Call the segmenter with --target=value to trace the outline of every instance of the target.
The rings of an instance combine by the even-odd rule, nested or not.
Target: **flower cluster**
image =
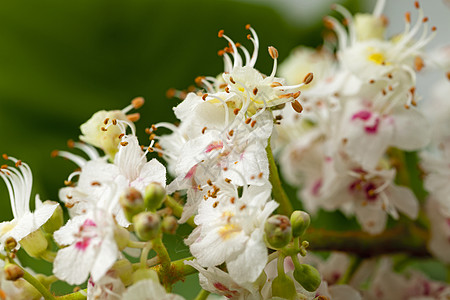
[[[436,27],[429,27],[419,3],[415,3],[416,19],[406,12],[404,32],[385,39],[387,20],[382,14],[385,0],[378,0],[373,13],[352,15],[341,5],[332,6],[342,20],[326,16],[325,25],[338,39],[327,39],[319,50],[299,46],[278,68],[278,50],[270,45],[267,52],[273,60],[273,70],[268,76],[255,69],[260,43],[256,31],[249,25],[245,26],[253,51],[234,41],[221,29],[217,35],[227,43],[218,53],[224,60],[224,71],[216,76],[200,76],[195,80],[198,86],[189,92],[170,90],[168,95],[179,97],[181,101],[173,110],[180,123],[176,125],[165,122],[155,123],[145,130],[149,143],[142,145],[137,136],[135,124],[140,118],[139,113],[129,113],[144,106],[144,98],[135,98],[123,110],[99,111],[80,127],[80,141],[68,141],[69,151],[54,151],[51,156],[64,158],[77,165],[59,192],[59,202],[41,200],[36,196],[34,212],[30,208],[32,177],[30,166],[6,154],[0,172],[9,194],[14,219],[0,224],[1,259],[4,271],[0,272],[0,299],[57,299],[50,285],[59,280],[78,286],[73,293],[61,297],[65,299],[185,299],[172,293],[173,284],[197,272],[202,290],[196,299],[206,299],[211,292],[221,299],[449,299],[450,286],[404,266],[409,262],[400,252],[421,256],[433,255],[443,263],[450,264],[450,207],[448,182],[450,178],[450,108],[447,97],[450,85],[450,52],[448,47],[428,54],[424,48],[435,35]],[[355,216],[362,230],[347,232],[320,229],[310,217],[321,210],[339,211],[348,217]],[[434,97],[421,106],[416,91],[416,74],[426,67],[443,69],[447,77],[436,85]],[[192,256],[173,262],[163,240],[164,235],[175,234],[180,223],[191,230],[183,239]],[[53,263],[53,275],[34,274],[21,266],[16,254],[21,247],[28,255]],[[275,158],[279,161],[283,178],[296,188],[303,210],[294,210],[279,176]],[[427,199],[417,192],[408,157],[420,162]],[[61,204],[67,209],[68,220],[64,223],[64,213]],[[383,254],[393,254],[393,258],[377,258]],[[323,249],[327,253],[312,253]]]

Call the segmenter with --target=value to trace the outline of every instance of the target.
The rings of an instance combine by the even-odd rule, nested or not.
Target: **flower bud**
[[[17,242],[13,237],[8,237],[5,241],[5,247],[6,251],[10,251],[14,250],[17,246],[18,243]]]
[[[111,269],[113,271],[117,274],[125,286],[129,286],[133,283],[132,281],[133,267],[131,263],[128,259],[122,259],[115,262]]]
[[[310,215],[303,211],[294,211],[291,215],[290,220],[292,228],[292,235],[295,237],[300,237],[304,234],[305,230],[309,227],[310,223]]]
[[[164,187],[160,184],[156,182],[151,182],[146,188],[144,194],[144,200],[145,206],[148,210],[152,211],[156,211],[161,205],[166,195],[166,191]]]
[[[176,218],[173,216],[167,216],[163,218],[161,226],[163,233],[171,234],[175,234],[176,231],[178,227],[178,223]]]
[[[294,282],[292,279],[284,274],[280,274],[273,280],[272,285],[272,297],[279,297],[283,299],[296,299],[297,295]]]
[[[28,235],[20,241],[20,244],[27,253],[32,257],[38,258],[43,253],[47,250],[48,244],[48,242],[42,231],[39,229]]]
[[[147,241],[151,240],[155,238],[159,235],[160,231],[161,224],[160,217],[156,213],[148,212],[143,212],[133,217],[133,222],[136,234],[142,240]]]
[[[126,248],[130,239],[130,234],[128,230],[118,225],[116,225],[114,231],[114,238],[120,251],[121,251]]]
[[[125,192],[119,199],[119,202],[122,208],[127,219],[131,222],[134,216],[141,212],[145,210],[145,206],[143,198],[141,193],[136,189],[132,187],[129,187]]]
[[[132,280],[133,284],[137,282],[142,280],[149,279],[156,282],[159,282],[159,278],[157,273],[155,270],[151,269],[137,269],[132,275]]]
[[[38,290],[28,282],[21,278],[13,282],[16,289],[20,291],[20,292],[14,294],[14,299],[18,299],[22,300],[26,299],[27,300],[38,300],[42,299],[42,296]],[[10,299],[8,296],[6,299]]]
[[[24,273],[24,270],[20,267],[19,266],[14,264],[9,263],[5,265],[4,270],[5,274],[5,278],[6,280],[15,281],[23,277]]]
[[[266,239],[270,246],[277,248],[282,248],[288,244],[292,238],[292,230],[289,218],[283,215],[272,215],[266,222],[264,227]]]
[[[51,234],[53,233],[61,227],[64,223],[64,219],[62,207],[56,202],[54,201],[48,200],[43,203],[45,204],[58,204],[55,210],[52,215],[48,220],[42,227],[42,229],[46,232]]]
[[[296,281],[306,290],[310,292],[316,291],[321,282],[321,276],[317,269],[310,265],[306,264],[299,264],[295,266],[295,267],[293,275]]]

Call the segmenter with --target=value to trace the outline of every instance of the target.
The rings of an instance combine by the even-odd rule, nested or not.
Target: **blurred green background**
[[[50,158],[50,152],[55,149],[67,149],[66,144],[67,139],[77,139],[80,125],[95,112],[102,109],[120,109],[126,106],[133,97],[142,96],[146,99],[146,105],[140,111],[142,119],[137,123],[138,134],[144,142],[144,128],[153,123],[165,120],[175,121],[171,108],[178,103],[176,99],[166,99],[165,94],[170,87],[183,89],[193,84],[197,75],[217,75],[223,68],[222,59],[215,53],[227,44],[224,40],[217,37],[218,30],[222,29],[237,42],[241,42],[252,50],[244,27],[248,22],[257,30],[261,43],[257,68],[264,73],[271,73],[272,61],[266,50],[270,44],[279,50],[281,60],[287,57],[291,49],[300,44],[312,46],[320,45],[322,28],[321,17],[329,13],[328,1],[323,1],[322,15],[306,25],[284,17],[274,9],[257,2],[247,3],[231,1],[182,0],[160,1],[128,0],[54,0],[32,1],[17,0],[0,2],[0,151],[21,159],[31,166],[34,176],[34,192],[40,194],[42,199],[57,200],[58,190],[75,166],[71,163],[60,158]],[[182,227],[176,236],[168,238],[170,253],[174,259],[190,256],[182,241],[190,231]],[[196,275],[188,277],[184,284],[177,285],[175,290],[190,299],[194,297],[198,288]],[[0,183],[1,210],[0,215],[1,220],[12,220],[5,184]],[[51,272],[51,265],[24,258],[23,263],[45,273]],[[346,1],[348,7],[354,12],[360,7],[360,0]],[[71,290],[59,283],[54,289],[58,293]]]

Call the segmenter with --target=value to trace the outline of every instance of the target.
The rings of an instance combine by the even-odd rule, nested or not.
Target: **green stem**
[[[407,253],[411,256],[422,257],[426,257],[430,256],[427,247],[427,242],[429,237],[429,233],[412,222],[408,224],[402,224],[386,230],[380,234],[376,235],[371,235],[367,233],[359,231],[338,231],[322,229],[309,228],[303,237],[306,240],[310,243],[309,249],[316,251],[341,251],[355,254],[361,257],[370,257],[384,254],[401,253]]]
[[[161,237],[158,237],[153,240],[152,239],[153,249],[157,254],[161,263],[161,267],[162,267],[161,271],[163,276],[161,277],[160,278],[167,291],[171,291],[171,286],[172,284],[166,280],[165,281],[167,275],[171,272],[171,260],[167,250],[165,246],[162,241]]]
[[[172,197],[170,196],[166,196],[165,200],[165,204],[166,206],[171,208],[173,212],[174,215],[179,218],[181,217],[183,210],[183,206],[179,203]],[[196,224],[194,222],[194,217],[192,216],[185,222],[190,226],[195,228],[196,226]]]
[[[189,260],[193,260],[195,258],[193,257],[184,258],[179,260],[173,261],[170,265],[170,271],[164,274],[162,264],[150,268],[158,272],[160,280],[169,284],[173,284],[178,281],[183,280],[187,276],[199,272],[194,268],[188,265],[184,265],[184,261]]]
[[[147,266],[147,261],[148,255],[150,251],[152,248],[152,242],[147,242],[145,246],[142,250],[141,254],[140,261],[141,268],[145,269]]]
[[[146,247],[147,243],[147,242],[131,241],[132,240],[128,241],[127,247],[134,248],[141,248],[141,249]]]
[[[339,278],[338,284],[348,284],[357,270],[358,268],[361,264],[363,260],[363,259],[358,256],[354,256],[350,258],[350,264],[346,271],[340,279]]]
[[[196,297],[195,300],[203,300],[207,299],[208,295],[209,297],[210,292],[202,289]]]
[[[272,194],[274,198],[280,205],[278,209],[278,213],[289,216],[293,213],[293,208],[287,195],[282,186],[277,167],[273,155],[271,148],[270,139],[269,137],[267,148],[266,146],[267,155],[269,163],[269,172],[270,170],[269,180],[272,185]]]
[[[25,280],[32,285],[35,289],[39,291],[44,298],[46,300],[54,300],[55,298],[51,292],[39,281],[32,275],[24,269],[22,267],[22,269],[24,272],[23,279]]]
[[[87,299],[87,289],[83,289],[85,290],[80,290],[80,291],[65,295],[56,297],[57,300],[82,300]]]

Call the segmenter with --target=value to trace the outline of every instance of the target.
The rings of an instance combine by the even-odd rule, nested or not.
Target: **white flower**
[[[14,220],[0,223],[0,240],[3,246],[7,238],[12,237],[18,242],[33,232],[37,230],[49,220],[58,205],[57,203],[53,204],[45,203],[44,205],[36,194],[35,202],[36,210],[31,212],[29,205],[32,187],[32,174],[28,165],[13,157],[3,156],[3,157],[15,163],[15,167],[3,165],[0,171],[0,176],[4,181],[8,189]]]
[[[145,187],[152,182],[156,182],[164,186],[166,182],[166,174],[165,167],[155,159],[148,162],[144,153],[139,145],[137,138],[132,135],[127,135],[122,137],[120,146],[113,163],[106,162],[104,158],[101,158],[89,161],[81,165],[81,173],[76,187],[67,187],[60,190],[60,199],[68,204],[74,212],[73,215],[82,214],[95,207],[104,209],[115,215],[119,224],[125,227],[129,225],[118,202],[119,198],[125,191],[128,187],[134,187],[142,193],[144,193]]]
[[[240,198],[236,187],[230,183],[215,183],[210,197],[201,202],[198,214],[195,218],[195,222],[198,226],[191,234],[186,241],[190,248],[191,252],[201,266],[206,267],[213,267],[226,262],[228,271],[230,275],[236,283],[252,282],[256,280],[261,273],[267,261],[267,249],[263,240],[263,227],[266,220],[278,205],[275,201],[269,201],[271,187],[269,183],[263,186],[244,186],[242,195]]]
[[[450,214],[448,211],[448,207],[442,205],[441,201],[437,201],[434,196],[430,196],[427,200],[426,205],[426,211],[428,218],[430,221],[430,238],[428,242],[428,248],[432,254],[440,260],[445,263],[450,263],[450,256],[448,255],[450,252]]]
[[[67,222],[68,223],[54,233],[54,238],[57,243],[63,246],[69,246],[58,250],[53,266],[53,273],[60,279],[72,284],[80,284],[84,282],[90,274],[93,282],[96,283],[104,276],[118,258],[119,252],[114,236],[115,228],[117,225],[111,215],[103,210],[98,209],[83,215],[77,216]]]
[[[100,279],[94,283],[92,279],[88,280],[87,293],[87,299],[106,300],[118,300],[122,299],[122,294],[125,290],[125,287],[118,275],[113,271],[109,271]]]
[[[376,273],[369,290],[364,296],[364,299],[371,300],[386,300],[395,299],[418,300],[447,300],[450,296],[450,286],[443,282],[432,281],[420,273],[412,271],[402,274],[395,273],[392,269],[392,263],[389,259],[385,259],[380,262],[380,266]]]
[[[185,261],[185,264],[193,267],[199,271],[199,279],[201,287],[209,292],[217,294],[222,295],[229,299],[243,299],[247,300],[254,299],[260,299],[259,293],[257,291],[257,286],[251,283],[240,284],[236,283],[230,275],[216,267],[212,267],[204,268],[195,260],[191,261]]]
[[[89,120],[80,126],[81,133],[83,134],[79,137],[81,141],[88,143],[101,149],[112,159],[118,150],[118,146],[121,141],[121,134],[125,133],[125,129],[128,125],[134,131],[134,125],[131,121],[135,121],[140,118],[138,114],[126,115],[130,110],[140,108],[144,103],[144,98],[139,97],[132,100],[131,104],[125,108],[121,110],[106,111],[104,110],[96,112]]]
[[[184,298],[178,295],[174,294],[168,294],[162,285],[150,279],[142,280],[129,287],[125,293],[123,293],[122,300],[134,300],[138,299],[153,300],[184,300]]]

